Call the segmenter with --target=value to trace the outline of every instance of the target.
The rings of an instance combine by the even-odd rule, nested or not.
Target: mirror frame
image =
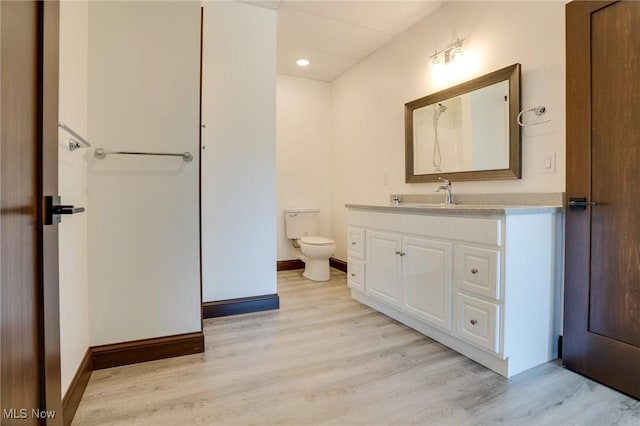
[[[521,68],[520,63],[512,65],[441,91],[412,101],[405,104],[405,165],[406,183],[437,182],[440,177],[454,181],[471,181],[521,179],[521,129],[517,122],[517,117],[521,109],[520,102],[520,76]],[[414,174],[414,144],[413,111],[417,109],[443,101],[488,86],[501,82],[508,79],[509,93],[509,167],[505,169],[434,173],[435,174]]]

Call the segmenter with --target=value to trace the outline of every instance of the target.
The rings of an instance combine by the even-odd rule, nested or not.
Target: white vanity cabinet
[[[450,211],[434,208],[418,209],[376,206],[347,205],[349,238],[348,281],[353,298],[396,319],[507,377],[555,358],[557,334],[554,327],[555,286],[558,279],[556,260],[558,209],[458,209]]]

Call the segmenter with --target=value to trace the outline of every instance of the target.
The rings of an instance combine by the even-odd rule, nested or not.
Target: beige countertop
[[[440,204],[400,203],[399,205],[385,204],[346,204],[345,206],[350,209],[368,210],[389,213],[401,213],[431,215],[464,215],[485,216],[506,215],[529,214],[557,213],[563,210],[561,206],[512,205],[494,205],[464,204],[448,206]]]

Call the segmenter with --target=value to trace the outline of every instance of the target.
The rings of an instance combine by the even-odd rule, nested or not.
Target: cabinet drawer
[[[500,353],[500,306],[494,303],[489,302],[459,293],[456,296],[457,303],[456,333],[459,337],[496,353]]]
[[[365,270],[364,265],[362,262],[350,259],[348,260],[347,267],[347,281],[348,287],[362,291],[364,291],[364,274]]]
[[[458,288],[490,298],[500,300],[501,287],[500,284],[500,252],[501,251],[462,245],[455,247],[455,281]]]
[[[364,229],[355,227],[348,227],[348,257],[353,258],[360,259],[364,259],[365,252],[364,233]]]

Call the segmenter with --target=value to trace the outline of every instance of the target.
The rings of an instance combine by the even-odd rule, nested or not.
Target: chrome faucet
[[[445,191],[445,205],[449,206],[453,205],[452,199],[451,188],[451,181],[448,180],[441,177],[437,178],[445,184],[437,188],[436,192],[439,192],[443,190]]]
[[[398,206],[400,202],[400,198],[399,195],[395,194],[392,197],[392,203],[394,206]]]

